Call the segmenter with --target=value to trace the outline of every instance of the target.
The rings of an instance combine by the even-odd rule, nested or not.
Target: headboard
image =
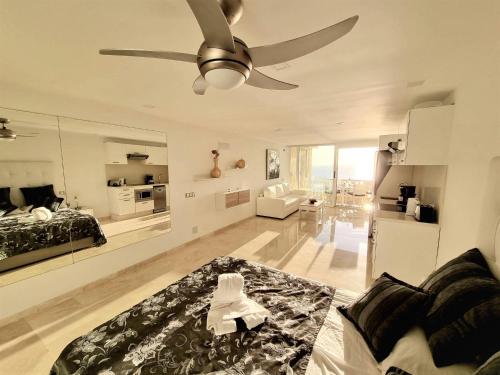
[[[499,280],[500,280],[500,216],[497,221],[496,227],[496,231],[494,239],[494,259],[492,259],[489,263],[490,267],[492,271]]]
[[[0,161],[0,187],[11,187],[11,200],[14,205],[20,206],[24,205],[24,198],[19,188],[29,186],[38,186],[50,184],[54,184],[54,188],[56,195],[60,191],[64,190],[64,183],[62,173],[62,167],[57,168],[52,161]]]

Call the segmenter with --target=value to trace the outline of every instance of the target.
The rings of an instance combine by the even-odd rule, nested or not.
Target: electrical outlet
[[[192,229],[192,234],[194,234],[198,233],[198,226],[193,226]]]
[[[193,198],[195,197],[195,193],[193,192],[187,192],[189,193],[185,193],[185,198]]]

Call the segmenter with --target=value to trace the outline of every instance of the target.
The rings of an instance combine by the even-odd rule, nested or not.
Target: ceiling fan
[[[12,130],[7,128],[7,126],[10,122],[9,119],[5,118],[0,118],[0,141],[13,141],[17,139],[17,137],[22,137],[31,138],[36,136],[34,135],[25,135],[17,134]],[[30,133],[33,134],[40,134],[38,133]]]
[[[244,83],[255,87],[276,90],[291,90],[299,86],[277,80],[267,76],[254,68],[279,64],[305,55],[324,47],[348,33],[354,26],[359,18],[357,15],[316,32],[294,39],[270,45],[249,48],[242,40],[233,36],[228,26],[235,24],[241,17],[243,10],[242,0],[187,0],[189,5],[197,20],[205,39],[198,51],[197,55],[177,52],[127,49],[100,49],[99,54],[106,55],[131,56],[174,60],[192,63],[197,63],[200,73],[193,84],[193,91],[199,95],[203,95],[210,86],[220,89],[232,89],[238,87]]]

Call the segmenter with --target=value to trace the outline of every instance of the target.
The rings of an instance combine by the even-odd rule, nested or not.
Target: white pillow
[[[280,198],[281,197],[284,195],[284,189],[282,185],[283,184],[277,184],[276,186],[275,184],[276,190],[276,197]]]
[[[12,216],[16,215],[29,214],[31,209],[33,208],[33,205],[29,205],[31,206],[25,206],[17,208],[14,210],[5,215],[6,216]]]
[[[472,375],[476,369],[474,366],[466,364],[458,364],[437,368],[434,364],[433,358],[423,330],[418,327],[414,327],[404,336],[397,342],[389,356],[379,364],[382,370],[382,374],[385,374],[389,368],[393,366],[412,374],[439,375]]]
[[[282,184],[284,191],[285,195],[286,194],[290,193],[290,187],[288,183],[289,182],[285,182]]]
[[[273,184],[272,186],[269,186],[264,189],[264,197],[272,198],[276,198],[276,188]]]

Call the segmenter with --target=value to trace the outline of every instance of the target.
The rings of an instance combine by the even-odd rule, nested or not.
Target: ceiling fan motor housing
[[[235,51],[234,53],[221,49],[207,47],[206,43],[202,44],[198,52],[197,63],[201,74],[205,78],[206,73],[215,69],[229,69],[237,71],[245,76],[245,80],[249,78],[252,68],[253,68],[252,61],[248,52],[248,48],[244,42],[237,38],[234,38]]]

